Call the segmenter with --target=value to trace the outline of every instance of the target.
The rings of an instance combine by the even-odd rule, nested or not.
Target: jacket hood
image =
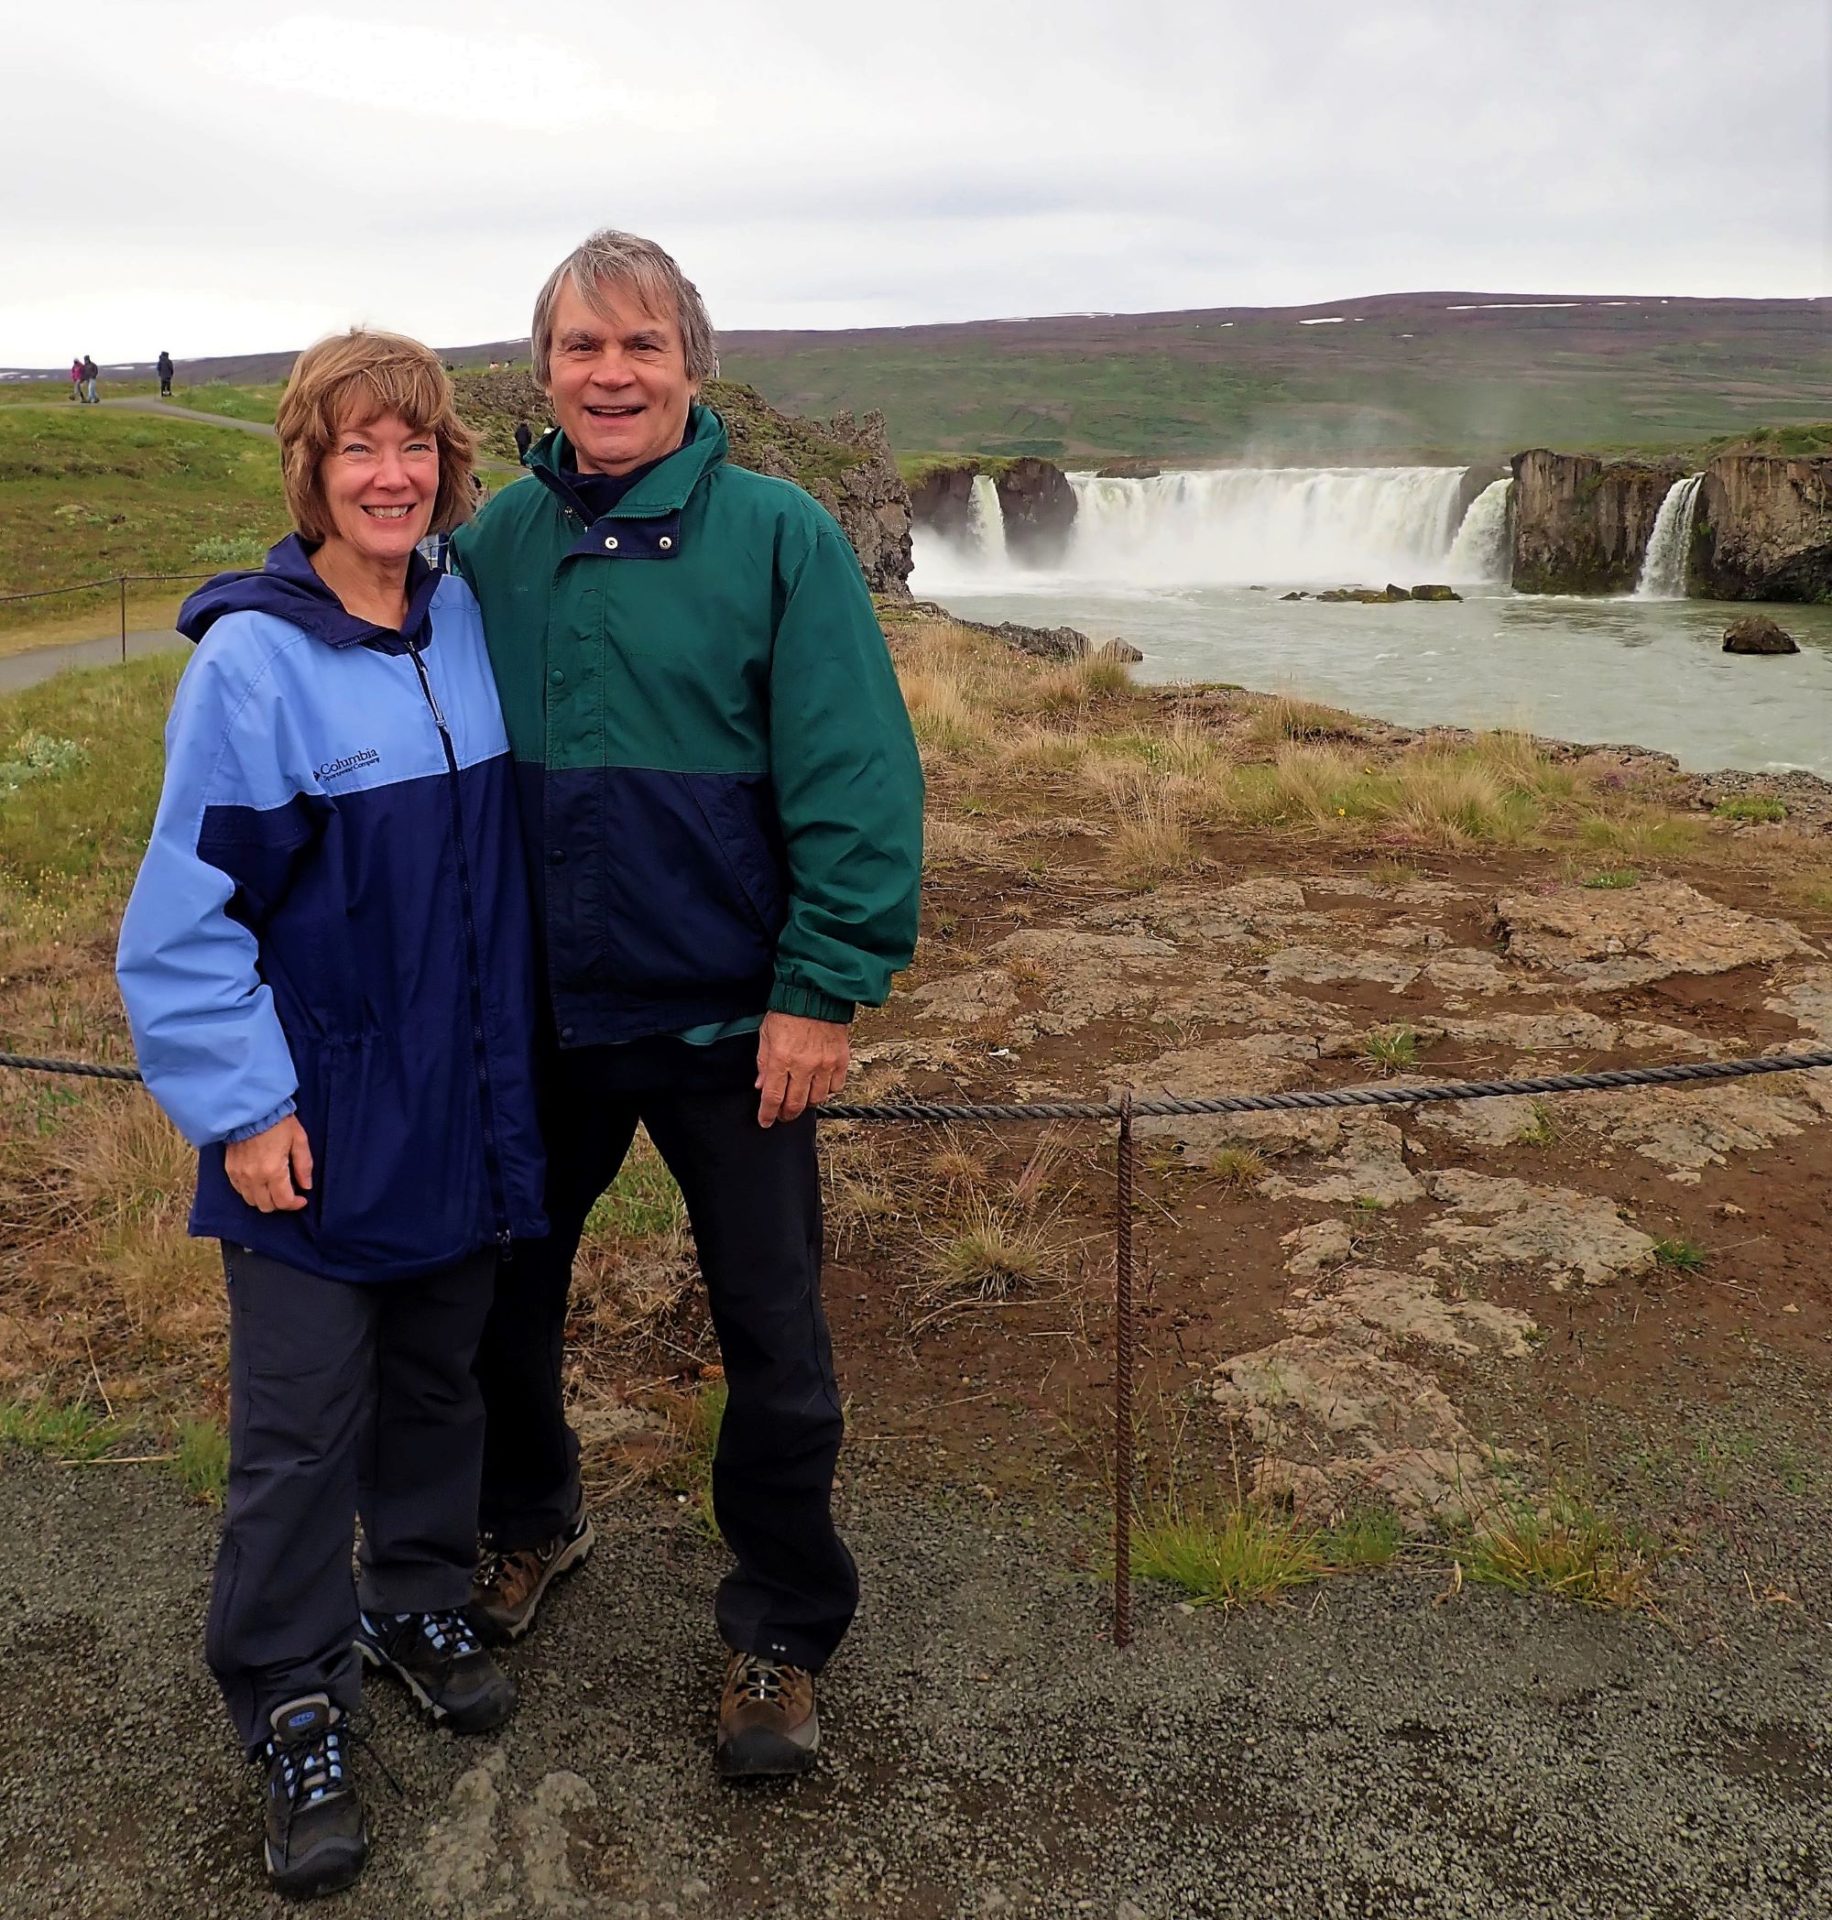
[[[713,409],[696,401],[689,410],[687,437],[684,444],[655,464],[611,512],[613,517],[647,518],[679,512],[703,475],[727,457],[728,437],[722,417]],[[563,430],[556,426],[531,446],[523,464],[570,505],[574,500],[567,444]]]
[[[180,610],[177,630],[196,644],[224,614],[248,611],[278,617],[334,649],[367,644],[388,652],[403,652],[409,643],[424,646],[431,638],[430,603],[442,577],[415,552],[409,559],[407,616],[400,630],[379,626],[349,612],[311,566],[308,550],[296,532],[270,548],[262,569],[221,573],[187,598]]]

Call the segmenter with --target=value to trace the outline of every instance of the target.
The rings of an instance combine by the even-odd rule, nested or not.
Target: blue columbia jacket
[[[177,691],[166,737],[167,772],[151,840],[122,924],[116,967],[147,1086],[201,1156],[191,1232],[228,1240],[327,1278],[370,1282],[434,1271],[491,1244],[545,1233],[532,1061],[535,1003],[531,918],[506,738],[475,600],[463,581],[413,565],[408,618],[398,633],[348,615],[293,535],[271,550],[264,572],[221,575],[186,601],[178,625],[198,646]],[[262,1214],[237,1197],[224,1172],[224,1148],[296,1112],[313,1153],[313,1184],[303,1211]]]

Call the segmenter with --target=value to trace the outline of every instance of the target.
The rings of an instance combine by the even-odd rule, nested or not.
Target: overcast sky
[[[933,0],[906,9],[851,0],[727,0],[518,9],[510,0],[7,0],[0,49],[11,79],[0,141],[0,365],[56,365],[85,350],[103,362],[291,347],[361,319],[452,345],[524,334],[538,281],[588,229],[609,223],[652,234],[677,254],[722,327],[833,327],[1070,311],[1310,302],[1405,289],[1778,296],[1831,293],[1832,7],[1824,0]]]

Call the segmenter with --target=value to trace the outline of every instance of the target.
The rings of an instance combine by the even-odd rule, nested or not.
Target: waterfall
[[[1008,560],[1003,510],[994,480],[986,474],[977,474],[973,477],[968,510],[968,537],[978,563],[982,568],[1002,572],[1007,568]]]
[[[1702,472],[1680,480],[1667,492],[1658,511],[1641,572],[1633,597],[1642,600],[1685,599],[1689,552],[1699,490],[1703,477]]]
[[[1505,581],[1506,490],[1500,483],[1487,489],[1461,519],[1468,538],[1459,542],[1459,507],[1466,467],[1381,467],[1377,468],[1239,468],[1167,472],[1147,479],[1069,475],[1077,500],[1077,516],[1059,564],[1045,570],[1014,563],[1007,554],[998,495],[991,479],[975,476],[965,531],[951,538],[917,527],[914,586],[919,593],[1089,588],[1126,592],[1249,586],[1407,585],[1449,579]]]
[[[1166,474],[1145,480],[1072,477],[1079,506],[1066,568],[1077,574],[1142,585],[1379,584],[1404,576],[1410,584],[1439,570],[1450,549],[1463,468],[1418,467],[1350,469],[1234,469]]]
[[[1509,506],[1514,482],[1510,476],[1495,480],[1471,503],[1447,555],[1443,571],[1448,581],[1507,584],[1511,576],[1511,554],[1509,544]]]

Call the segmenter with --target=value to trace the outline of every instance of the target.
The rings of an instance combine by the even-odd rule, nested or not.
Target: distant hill
[[[1387,294],[1301,308],[1223,308],[1152,314],[1093,314],[828,332],[729,331],[721,336],[723,370],[790,414],[819,416],[881,408],[899,450],[1040,454],[1069,461],[1124,454],[1195,461],[1262,457],[1273,460],[1478,459],[1533,445],[1618,450],[1687,447],[1832,418],[1832,301],[1617,298],[1471,292]],[[292,351],[180,362],[180,380],[262,381],[284,377]],[[524,339],[441,350],[459,368],[527,358]]]

